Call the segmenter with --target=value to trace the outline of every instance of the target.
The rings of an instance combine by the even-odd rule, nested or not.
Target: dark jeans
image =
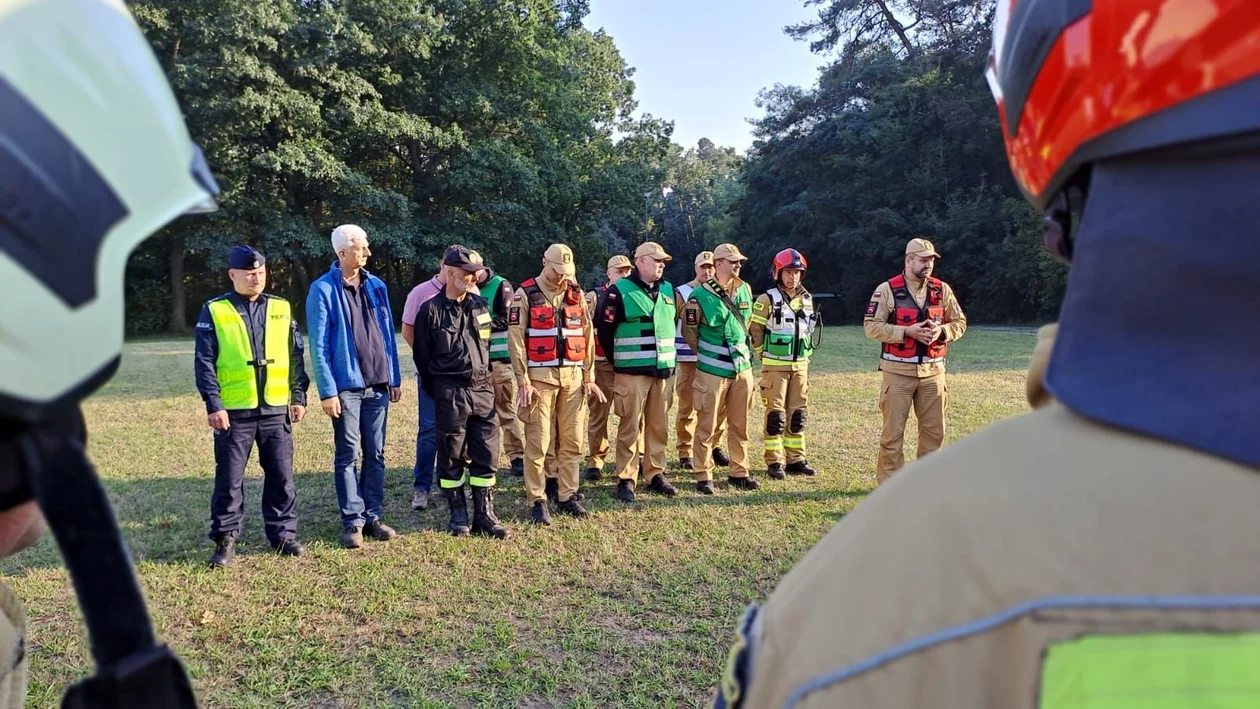
[[[437,447],[434,400],[419,387],[419,423],[416,441],[416,461],[413,471],[413,486],[415,490],[430,491],[433,483]]]
[[[211,501],[211,539],[223,535],[238,537],[241,531],[244,514],[244,473],[254,442],[258,444],[260,464],[263,470],[262,513],[266,538],[274,544],[294,537],[297,525],[295,508],[296,496],[292,473],[293,445],[290,422],[287,414],[238,419],[229,417],[231,425],[228,431],[214,431],[215,483]]]
[[[389,386],[380,385],[373,388],[340,392],[341,416],[333,420],[335,438],[334,479],[343,528],[362,527],[366,522],[381,519],[384,496],[385,465],[384,452],[389,396]],[[361,466],[356,465],[361,452],[363,457]]]

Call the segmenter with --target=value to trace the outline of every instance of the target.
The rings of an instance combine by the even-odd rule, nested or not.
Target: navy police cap
[[[229,252],[228,261],[228,267],[232,269],[253,270],[260,268],[266,263],[265,257],[258,251],[252,247],[247,245],[240,245],[235,247]]]

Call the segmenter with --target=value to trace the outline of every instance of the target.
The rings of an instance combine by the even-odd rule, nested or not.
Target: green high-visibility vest
[[[489,357],[492,362],[510,362],[510,354],[508,344],[508,333],[506,329],[500,331],[491,331]],[[502,317],[507,314],[495,312],[495,296],[505,281],[503,277],[496,275],[488,281],[481,290],[489,304],[489,310],[492,318]]]
[[[621,293],[625,319],[615,327],[612,358],[615,371],[630,373],[649,369],[656,370],[676,367],[675,329],[676,311],[674,290],[668,282],[661,282],[655,302],[639,285],[629,278],[622,278],[613,286]]]
[[[221,398],[227,410],[249,410],[259,407],[259,396],[256,376],[258,367],[265,368],[263,400],[267,406],[287,406],[290,402],[290,361],[289,340],[292,326],[291,305],[282,298],[268,297],[266,301],[266,326],[264,334],[264,354],[257,360],[253,351],[249,329],[231,301],[226,298],[209,301],[208,307],[216,332],[218,347],[216,369]]]
[[[777,287],[766,291],[771,300],[770,313],[760,321],[765,327],[765,338],[763,342],[762,357],[763,366],[785,366],[802,361],[808,361],[813,351],[813,334],[816,324],[815,314],[811,294],[806,290],[793,301],[799,300],[799,310],[794,310],[791,304]]]
[[[714,279],[703,287],[696,287],[692,292],[691,299],[697,302],[704,314],[704,321],[699,324],[698,331],[699,346],[697,368],[701,371],[720,377],[733,379],[738,374],[751,368],[752,364],[746,324],[750,314],[753,300],[750,287],[745,283],[730,296],[741,316],[737,317],[714,290],[720,291],[721,287]]]

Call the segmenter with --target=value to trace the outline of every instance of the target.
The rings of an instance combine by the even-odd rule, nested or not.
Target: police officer
[[[658,243],[647,241],[635,250],[635,270],[629,277],[619,280],[602,295],[597,308],[598,338],[604,351],[611,354],[615,376],[613,403],[619,419],[617,447],[618,500],[633,503],[641,466],[648,481],[648,490],[672,497],[678,492],[665,478],[668,438],[668,416],[667,385],[674,372],[676,353],[674,342],[677,318],[677,308],[673,286],[662,278],[665,266],[671,258]]]
[[[551,522],[545,491],[544,462],[553,437],[553,426],[558,427],[558,477],[557,510],[580,518],[590,515],[577,500],[580,477],[582,425],[581,411],[589,395],[601,400],[606,397],[594,382],[592,329],[581,289],[573,280],[576,270],[572,250],[564,244],[553,244],[544,252],[541,275],[523,282],[514,295],[509,310],[509,347],[514,371],[521,384],[519,399],[520,416],[524,423],[526,440],[525,485],[532,521],[548,526]]]
[[[918,457],[940,449],[945,435],[945,412],[947,405],[947,388],[944,376],[949,343],[961,338],[967,326],[966,319],[949,285],[931,275],[938,255],[931,241],[916,237],[906,244],[904,271],[876,288],[865,311],[864,328],[867,338],[882,343],[879,367],[884,377],[878,404],[884,420],[876,469],[878,483],[882,483],[904,463],[903,441],[906,422],[912,405],[919,425]]]
[[[818,326],[818,321],[811,294],[801,285],[808,265],[803,255],[795,249],[784,249],[774,256],[772,275],[775,284],[754,303],[750,324],[750,332],[754,349],[760,357],[762,366],[759,386],[765,411],[764,432],[764,457],[769,477],[780,480],[785,477],[784,459],[786,450],[786,474],[814,475],[816,471],[806,461],[804,433],[807,424],[808,367]]]
[[[693,383],[697,368],[697,355],[687,343],[682,334],[683,310],[693,290],[712,279],[714,275],[713,251],[701,251],[694,260],[694,280],[677,287],[678,323],[676,330],[675,345],[677,352],[677,368],[675,376],[675,389],[677,393],[678,410],[675,426],[677,452],[681,468],[685,470],[693,470],[693,444],[697,420],[697,413],[694,406]],[[726,424],[724,418],[719,420],[713,442],[718,445],[725,436]],[[719,448],[714,448],[714,458],[718,457]]]
[[[243,483],[244,470],[255,441],[264,475],[262,505],[265,533],[272,548],[282,555],[301,556],[305,550],[295,539],[297,521],[292,467],[293,455],[292,422],[300,422],[304,416],[309,379],[304,368],[302,339],[287,300],[264,293],[267,284],[266,259],[252,247],[240,244],[228,253],[228,276],[235,290],[205,303],[196,326],[194,369],[196,385],[206,405],[209,425],[214,431],[215,485],[211,501],[210,537],[217,544],[208,564],[215,569],[230,565],[244,515]]]
[[[605,402],[601,403],[596,399],[588,398],[588,453],[585,476],[588,481],[599,481],[610,452],[608,430],[608,419],[613,402],[607,398],[607,394],[613,391],[615,374],[612,362],[608,360],[600,340],[597,336],[594,341],[595,345],[595,383],[606,395]],[[616,283],[630,274],[633,265],[627,256],[619,254],[608,259],[606,271],[608,283],[588,292],[586,298],[589,316],[595,321],[597,301]]]
[[[696,437],[694,466],[698,493],[713,494],[712,479],[714,437],[720,419],[726,418],[730,451],[730,472],[728,480],[731,487],[752,490],[760,487],[748,469],[748,427],[755,386],[751,371],[752,355],[747,327],[753,301],[750,287],[738,277],[746,257],[732,244],[721,244],[714,250],[715,276],[702,286],[694,289],[684,309],[682,333],[690,348],[698,354],[697,371],[692,385],[695,408],[699,413]]]
[[[478,273],[486,269],[479,254],[464,247],[452,247],[444,253],[445,288],[422,305],[416,319],[414,358],[420,384],[435,401],[438,449],[437,460],[440,485],[447,499],[450,512],[449,531],[457,537],[470,534],[465,487],[471,487],[474,513],[470,531],[504,540],[510,533],[498,520],[494,510],[493,498],[500,443],[495,407],[495,394],[490,371],[491,314],[486,299],[472,293]]]
[[[488,301],[492,320],[490,350],[495,397],[495,404],[503,445],[503,453],[510,461],[511,475],[519,477],[524,475],[524,444],[521,424],[516,417],[517,384],[512,369],[508,341],[508,305],[511,300],[513,291],[510,283],[488,267],[478,275],[480,295]]]

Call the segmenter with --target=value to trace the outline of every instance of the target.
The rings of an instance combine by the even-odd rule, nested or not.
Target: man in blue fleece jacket
[[[385,283],[364,269],[371,252],[365,230],[349,223],[335,228],[330,239],[338,258],[329,271],[313,283],[306,302],[308,341],[313,371],[323,411],[332,418],[335,436],[334,481],[343,524],[342,545],[352,549],[361,547],[364,534],[382,542],[394,538],[397,533],[381,521],[384,492],[386,423],[389,403],[399,401],[401,378],[391,311]],[[355,465],[362,452],[362,466]]]

